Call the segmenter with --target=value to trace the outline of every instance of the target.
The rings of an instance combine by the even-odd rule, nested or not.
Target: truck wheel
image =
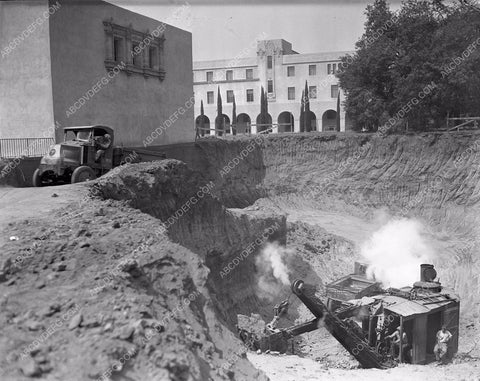
[[[32,182],[34,187],[41,187],[43,186],[41,174],[40,176],[40,169],[36,169],[33,174],[32,178]]]
[[[87,166],[82,166],[75,169],[71,177],[71,184],[83,182],[96,179],[96,177],[95,173],[93,169]]]

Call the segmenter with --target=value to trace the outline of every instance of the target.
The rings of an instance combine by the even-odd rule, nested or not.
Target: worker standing
[[[400,356],[400,325],[392,334],[387,336],[388,338],[392,339],[392,344],[393,344],[392,348],[394,356],[399,358]],[[402,349],[403,347],[402,353],[405,359],[405,355],[409,348],[407,336],[405,332],[403,332],[402,337]]]
[[[443,360],[447,352],[448,348],[448,343],[452,337],[452,334],[448,331],[446,326],[444,324],[441,329],[437,332],[436,336],[437,342],[434,348],[434,353],[436,357],[437,362],[440,364],[444,363]]]

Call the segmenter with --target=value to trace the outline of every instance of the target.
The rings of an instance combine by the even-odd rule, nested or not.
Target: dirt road
[[[308,359],[295,356],[285,356],[283,355],[275,356],[263,354],[259,355],[253,353],[249,353],[248,358],[255,366],[262,370],[274,381],[319,381],[323,380],[334,381],[345,381],[349,380],[362,381],[381,381],[385,380],[392,381],[422,381],[433,380],[456,381],[476,381],[480,380],[480,365],[476,363],[466,363],[443,366],[430,365],[422,366],[403,365],[390,370],[364,369],[348,370],[327,368],[324,364]]]

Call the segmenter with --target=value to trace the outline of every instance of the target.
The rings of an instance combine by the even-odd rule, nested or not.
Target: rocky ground
[[[296,356],[281,355],[275,356],[258,355],[253,353],[249,353],[248,358],[255,366],[265,371],[271,380],[280,381],[314,381],[326,379],[336,381],[356,380],[361,381],[383,380],[400,381],[408,380],[415,381],[425,381],[433,379],[440,379],[448,381],[478,381],[480,378],[480,367],[474,361],[464,362],[457,364],[446,366],[427,365],[423,366],[402,365],[390,370],[367,369],[359,369],[351,370],[338,368],[327,362],[313,360]]]
[[[0,352],[1,380],[21,380],[36,377],[48,380],[133,380],[227,380],[234,376],[238,379],[262,379],[262,375],[249,364],[245,356],[245,349],[216,318],[205,283],[208,271],[197,255],[170,241],[158,220],[119,201],[91,199],[85,187],[62,186],[42,189],[39,197],[36,189],[22,190],[28,198],[21,199],[10,189],[1,189],[2,211],[2,239],[0,286],[0,325],[2,329]],[[42,204],[43,214],[30,204],[33,200]]]

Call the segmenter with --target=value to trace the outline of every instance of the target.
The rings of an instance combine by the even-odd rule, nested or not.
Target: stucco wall
[[[51,16],[48,12],[48,0],[43,1],[24,1],[0,2],[0,138],[53,137],[54,118],[53,113],[49,43],[49,21],[54,18],[55,14]]]
[[[200,114],[200,100],[203,100],[205,115],[209,118],[211,128],[214,128],[214,123],[217,113],[217,89],[220,88],[222,99],[223,111],[231,120],[232,116],[232,103],[227,103],[226,93],[228,89],[234,91],[237,106],[236,110],[237,116],[242,113],[248,114],[251,119],[252,123],[256,123],[256,119],[260,112],[260,96],[262,83],[258,80],[249,82],[214,83],[208,84],[195,84],[195,91],[196,100],[195,109],[195,115],[197,118]],[[295,131],[300,131],[300,110],[301,94],[305,84],[305,77],[298,76],[293,79],[289,78],[287,84],[284,78],[279,77],[276,82],[277,84],[277,96],[275,101],[270,101],[268,105],[270,114],[274,123],[278,123],[278,118],[281,113],[287,111],[292,113],[294,118],[294,127]],[[328,81],[328,87],[322,84],[327,83],[324,78],[320,76],[320,80],[308,82],[317,85],[317,99],[310,99],[310,105],[311,111],[315,113],[317,120],[317,129],[322,131],[322,116],[328,110],[336,111],[337,99],[330,97],[330,84]],[[295,86],[296,89],[295,100],[287,100],[287,86]],[[254,89],[254,101],[246,103],[246,89]],[[214,91],[214,104],[207,104],[207,91]],[[341,113],[341,130],[344,131],[344,122],[345,114],[342,106]],[[344,101],[344,96],[342,92],[340,100]]]
[[[151,32],[161,25],[160,22],[101,1],[90,1],[83,5],[79,1],[61,0],[62,7],[50,25],[52,62],[54,111],[56,120],[63,126],[102,124],[111,125],[115,130],[115,143],[130,146],[140,146],[157,127],[162,125],[182,106],[185,110],[183,115],[178,114],[178,119],[151,144],[156,145],[194,141],[194,128],[193,107],[188,108],[184,105],[193,97],[192,68],[192,41],[191,33],[167,25],[165,32],[165,60],[166,78],[162,81],[155,77],[145,77],[141,74],[120,72],[90,98],[84,105],[68,115],[67,111],[100,80],[108,74],[104,63],[106,55],[105,33],[103,23],[113,17],[112,22],[142,32]]]
[[[301,96],[307,79],[309,86],[317,86],[317,99],[310,99],[310,108],[316,118],[316,130],[321,131],[329,124],[336,125],[334,120],[324,125],[322,118],[325,112],[332,110],[336,113],[337,105],[337,98],[331,98],[331,86],[338,84],[338,80],[335,76],[327,74],[327,65],[338,61],[341,52],[325,53],[278,55],[273,53],[274,48],[289,52],[288,42],[281,40],[259,41],[259,49],[266,49],[266,54],[260,54],[255,57],[256,66],[254,72],[254,77],[258,80],[253,82],[235,80],[245,78],[245,68],[241,67],[232,68],[227,64],[235,61],[222,60],[196,63],[195,78],[196,82],[194,87],[196,100],[195,109],[195,117],[200,116],[200,100],[203,99],[205,115],[210,119],[210,127],[214,129],[214,123],[217,113],[216,109],[217,87],[220,86],[223,104],[223,111],[231,120],[232,114],[232,103],[226,103],[226,90],[233,90],[235,95],[237,108],[236,110],[237,116],[242,113],[247,113],[254,124],[260,111],[260,99],[261,85],[267,90],[267,79],[274,79],[274,94],[269,100],[268,108],[274,124],[279,122],[279,115],[285,112],[289,112],[293,115],[295,132],[300,131],[300,112]],[[345,113],[342,105],[340,115],[340,130],[345,132]],[[225,73],[227,69],[234,71],[234,82],[225,82]],[[246,89],[254,89],[254,102],[246,102]],[[206,71],[213,71],[215,83],[205,83]],[[207,91],[214,91],[214,104],[207,104]],[[288,87],[295,87],[295,99],[288,100]],[[273,55],[273,66],[271,70],[267,70],[267,55]],[[295,76],[287,77],[287,66],[295,66]],[[316,64],[316,75],[309,75],[309,64]],[[341,101],[345,99],[344,93],[341,91]],[[252,133],[256,132],[256,127],[252,126]]]

